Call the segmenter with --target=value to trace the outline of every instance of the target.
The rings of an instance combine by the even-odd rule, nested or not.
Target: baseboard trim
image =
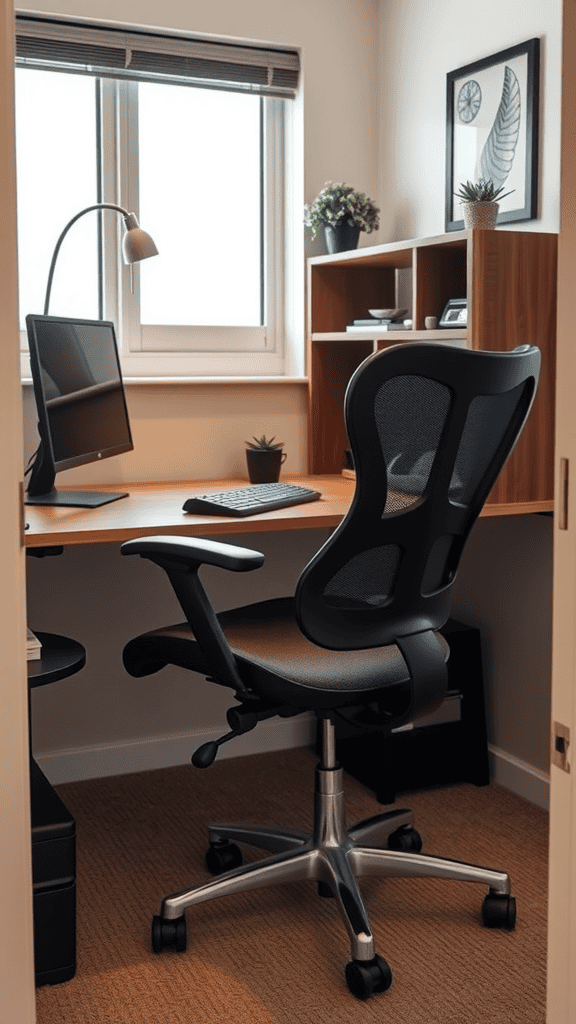
[[[489,751],[490,777],[492,781],[510,790],[530,802],[547,810],[549,809],[549,800],[550,778],[549,774],[535,768],[526,762],[495,746],[490,744]]]
[[[132,773],[188,763],[194,750],[202,744],[215,739],[222,733],[215,729],[201,729],[184,733],[144,737],[140,739],[36,754],[35,759],[52,784],[58,784]],[[271,719],[260,723],[255,730],[237,738],[221,748],[218,755],[219,759],[236,757],[315,744],[315,717],[310,713],[291,719]],[[538,806],[548,810],[550,776],[494,745],[489,745],[490,775],[492,780]]]
[[[35,759],[52,785],[132,773],[188,763],[193,752],[204,743],[218,738],[226,729],[201,729],[185,733],[154,736],[108,744],[35,754]],[[255,730],[241,736],[220,748],[217,758],[222,759],[309,745],[315,741],[315,717],[309,713],[290,719],[272,719],[259,723]]]

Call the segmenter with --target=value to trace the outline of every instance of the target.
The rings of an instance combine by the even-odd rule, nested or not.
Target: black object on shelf
[[[461,782],[469,782],[479,786],[489,784],[489,772],[480,633],[477,629],[450,618],[441,631],[450,646],[450,658],[448,664],[448,695],[442,707],[432,715],[415,723],[413,728],[398,730],[388,735],[378,730],[358,732],[336,717],[336,751],[339,762],[348,773],[375,792],[377,800],[383,804],[393,804],[398,793]]]
[[[30,761],[30,787],[34,932],[35,980],[37,986],[60,983],[73,978],[76,968],[76,927],[75,820],[31,756]],[[60,680],[79,671],[85,663],[85,649],[78,642],[55,634],[35,633],[42,645],[41,659],[27,661],[29,689]]]

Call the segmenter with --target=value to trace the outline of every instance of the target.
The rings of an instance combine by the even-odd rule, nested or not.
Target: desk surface
[[[75,486],[75,490],[128,490],[129,496],[95,509],[25,506],[25,520],[28,525],[25,535],[25,547],[66,546],[102,543],[119,543],[137,536],[161,534],[177,534],[201,536],[233,535],[295,529],[332,528],[338,524],[348,509],[354,490],[354,482],[339,475],[319,475],[282,478],[319,490],[322,496],[318,501],[239,519],[186,514],[182,510],[183,501],[195,495],[247,485],[249,481],[239,479],[121,484]],[[481,515],[517,514],[550,510],[552,502],[522,504],[485,506]]]

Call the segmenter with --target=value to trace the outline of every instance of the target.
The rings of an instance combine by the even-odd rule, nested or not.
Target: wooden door
[[[28,768],[27,689],[25,654],[25,604],[22,485],[23,471],[22,414],[18,334],[14,143],[13,52],[13,32],[14,10],[12,0],[0,0],[0,239],[0,410],[2,429],[0,448],[0,478],[2,485],[0,508],[0,717],[1,729],[0,754],[0,875],[2,891],[2,925],[0,929],[0,1016],[11,1024],[35,1024],[32,910],[30,819]]]
[[[576,799],[574,744],[576,737],[575,697],[576,689],[576,314],[573,285],[576,280],[576,142],[574,134],[574,121],[576,114],[576,63],[573,56],[576,44],[576,0],[564,0],[561,190],[561,219],[559,243],[555,474],[553,650],[552,655],[552,684],[550,862],[548,939],[547,1024],[573,1024],[576,1019]]]

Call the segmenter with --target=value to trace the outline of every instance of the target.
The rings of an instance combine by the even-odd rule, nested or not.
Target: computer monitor
[[[58,492],[54,487],[55,474],[62,470],[97,461],[133,449],[133,445],[113,323],[101,320],[97,321],[30,314],[26,318],[32,376],[38,415],[40,442],[27,491],[26,505],[94,507],[128,496],[125,492],[110,493],[75,491]]]

